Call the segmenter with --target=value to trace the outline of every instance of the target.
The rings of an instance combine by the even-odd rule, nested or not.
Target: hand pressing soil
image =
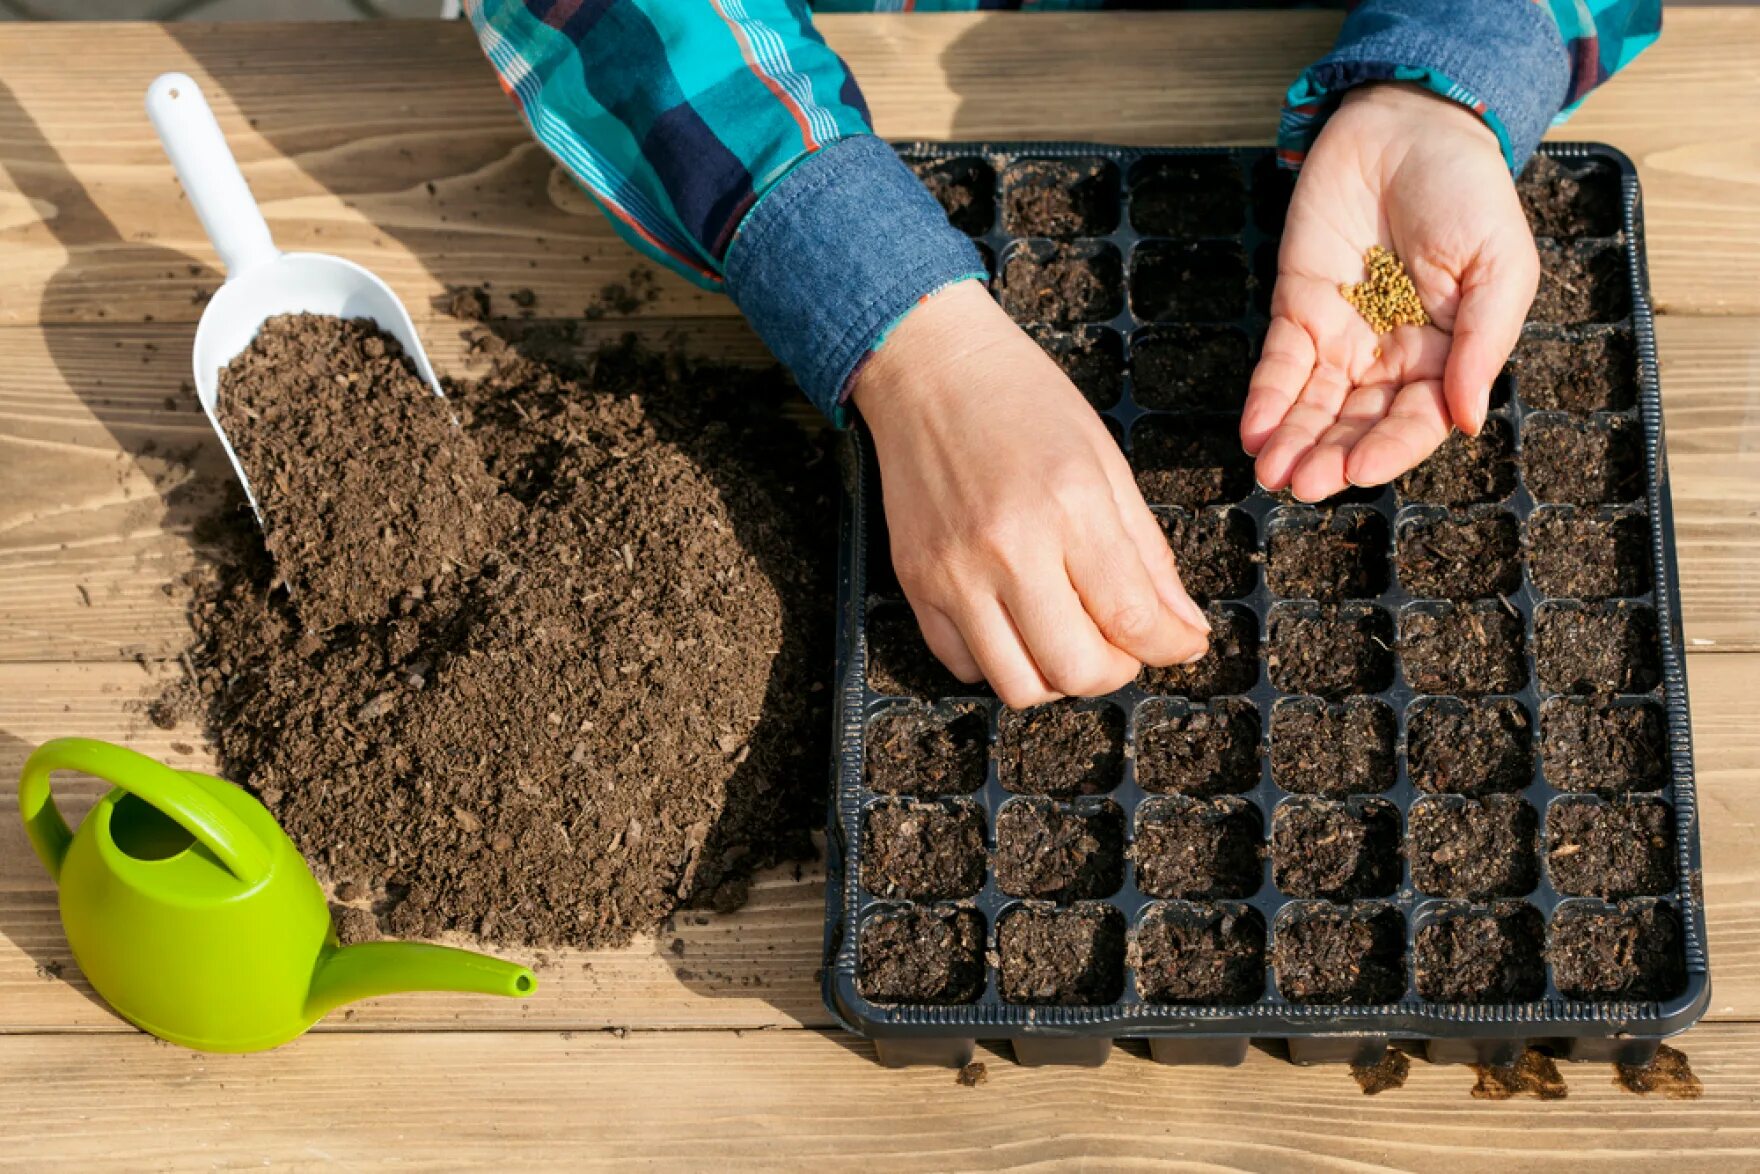
[[[1135,972],[1138,992],[1145,1002],[1157,1004],[1245,1005],[1258,1001],[1264,991],[1265,929],[1261,916],[1253,910],[1239,907],[1171,903],[1153,906],[1136,929],[1129,947],[1129,963]]]
[[[999,970],[1002,998],[1015,1004],[1100,1005],[1115,1002],[1123,992],[1125,933],[1122,915],[1114,908],[1084,904],[1063,910],[1034,906],[1020,907],[1000,921],[995,964]]]
[[[983,810],[970,802],[923,803],[912,800],[886,800],[868,807],[864,816],[861,883],[874,896],[929,901],[970,897],[982,887],[985,874],[985,819]]]
[[[1090,809],[1074,809],[1034,800],[1014,800],[1004,806],[997,816],[994,867],[998,889],[1009,896],[1050,900],[1065,903],[1081,899],[1106,898],[1117,892],[1123,882],[1124,838],[1122,813],[1113,803]]]
[[[1648,520],[1637,514],[1602,519],[1583,511],[1550,508],[1536,511],[1527,523],[1528,572],[1536,588],[1547,595],[1588,600],[1647,593],[1651,585]]]
[[[1539,910],[1523,902],[1500,902],[1485,910],[1463,910],[1440,917],[1423,926],[1416,935],[1414,967],[1417,990],[1421,997],[1432,1002],[1477,1005],[1499,1005],[1532,1001],[1544,995],[1546,974],[1543,953],[1547,927]]]
[[[1413,881],[1419,891],[1429,895],[1477,900],[1526,895],[1538,882],[1537,834],[1538,817],[1531,805],[1518,796],[1493,795],[1481,800],[1429,799],[1415,804],[1409,815],[1409,849]]]
[[[1208,652],[1194,664],[1163,667],[1146,666],[1138,677],[1138,684],[1148,692],[1204,701],[1226,694],[1241,694],[1251,689],[1258,680],[1258,654],[1257,623],[1249,612],[1212,603],[1204,612],[1212,627]]]
[[[974,1002],[982,994],[985,981],[983,919],[976,911],[945,906],[919,906],[902,912],[877,914],[863,925],[858,945],[858,991],[870,1001],[885,1004],[958,1004]]]
[[[962,704],[935,711],[926,706],[907,704],[886,710],[870,723],[866,745],[866,787],[877,792],[931,796],[967,794],[978,790],[984,783],[988,753],[988,720],[982,706]]]
[[[1278,925],[1272,954],[1280,995],[1291,1002],[1306,1005],[1372,1005],[1398,1001],[1406,987],[1403,918],[1393,909],[1372,907],[1346,909],[1318,906],[1292,913]]]
[[[1287,896],[1343,901],[1392,895],[1400,880],[1400,822],[1397,808],[1382,800],[1355,800],[1349,804],[1317,800],[1300,800],[1281,803],[1274,815],[1271,847],[1276,887]]]
[[[1356,697],[1337,704],[1309,698],[1279,700],[1274,709],[1271,726],[1271,755],[1273,779],[1285,791],[1338,798],[1353,794],[1373,794],[1387,790],[1395,783],[1397,725],[1391,708],[1371,698]]]
[[[1685,990],[1686,978],[1681,925],[1677,914],[1670,907],[1654,903],[1634,903],[1604,910],[1582,904],[1566,904],[1554,915],[1547,955],[1556,986],[1565,998],[1592,1002],[1641,1001],[1672,998]]]
[[[1413,518],[1399,526],[1397,562],[1401,584],[1413,597],[1464,600],[1511,594],[1522,586],[1518,524],[1513,516],[1502,512],[1470,514],[1450,514]]]
[[[1527,710],[1515,699],[1494,698],[1465,701],[1449,697],[1415,703],[1408,711],[1407,754],[1412,780],[1420,791],[1474,796],[1516,792],[1533,782],[1532,732]]]
[[[1263,872],[1264,835],[1258,810],[1246,801],[1230,797],[1207,800],[1168,797],[1148,800],[1139,811],[1136,831],[1131,850],[1139,889],[1150,897],[1190,899],[1241,898],[1252,896],[1260,888]]]
[[[1044,704],[1026,710],[1006,711],[1001,718],[995,754],[999,778],[1004,788],[1016,793],[1045,795],[1063,798],[1097,794],[1114,789],[1122,779],[1125,722],[1122,713],[1111,705],[1086,703],[1073,699]]]
[[[1554,698],[1542,706],[1542,768],[1549,784],[1561,790],[1596,793],[1610,798],[1629,793],[1659,790],[1667,784],[1669,762],[1661,710],[1654,705],[1598,706],[1584,699]]]
[[[1573,800],[1554,802],[1547,815],[1547,863],[1554,886],[1566,895],[1611,898],[1658,895],[1675,888],[1673,809],[1661,802],[1637,800],[1602,804]]]
[[[1226,700],[1212,701],[1207,708],[1194,711],[1180,703],[1156,700],[1146,701],[1137,713],[1136,780],[1145,791],[1204,797],[1250,790],[1260,780],[1260,721],[1256,707],[1247,701]]]

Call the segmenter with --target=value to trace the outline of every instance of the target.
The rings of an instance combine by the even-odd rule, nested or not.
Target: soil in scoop
[[[1224,157],[1198,158],[1167,157],[1144,160],[1133,171],[1130,190],[1130,215],[1133,226],[1140,234],[1170,236],[1227,236],[1237,234],[1244,225],[1245,191],[1239,168],[1233,159]]]
[[[1372,794],[1387,790],[1395,782],[1397,724],[1391,708],[1371,698],[1356,697],[1337,704],[1310,698],[1280,700],[1274,708],[1271,726],[1271,757],[1274,782],[1285,791],[1339,798],[1352,794]]]
[[[1636,429],[1628,421],[1616,418],[1603,421],[1560,419],[1531,421],[1524,437],[1523,478],[1536,501],[1589,505],[1602,503],[1617,504],[1634,501],[1643,493],[1643,456]]]
[[[471,339],[491,370],[480,382],[453,385],[448,403],[461,422],[445,453],[362,430],[356,451],[397,446],[427,484],[446,479],[462,497],[493,490],[470,509],[509,511],[516,524],[479,560],[426,583],[417,567],[384,618],[327,633],[310,627],[280,589],[248,514],[205,522],[202,551],[215,561],[193,574],[191,677],[153,708],[156,721],[188,713],[206,722],[223,774],[260,796],[326,882],[371,899],[381,928],[403,938],[469,933],[492,942],[589,947],[625,942],[688,905],[738,906],[753,869],[812,855],[809,830],[822,821],[830,615],[835,463],[778,412],[794,395],[781,372],[708,366],[623,344],[579,357],[578,340],[553,326],[507,327],[516,344],[477,326]],[[338,371],[371,369],[370,339],[332,325],[325,361]],[[330,426],[370,429],[388,421],[353,409],[372,392],[358,388]],[[475,445],[489,479],[435,476]],[[358,573],[360,565],[327,539],[326,556]],[[449,535],[427,529],[408,540],[445,548]],[[386,494],[379,485],[370,512],[382,518]]]
[[[916,900],[942,900],[974,895],[983,884],[985,869],[985,819],[982,809],[968,802],[925,803],[912,800],[886,800],[869,807],[865,813],[861,862],[861,885],[876,896]]]
[[[1401,656],[1407,683],[1419,693],[1471,695],[1514,692],[1527,682],[1522,619],[1497,602],[1483,601],[1470,604],[1452,604],[1406,611],[1402,617]]]
[[[911,169],[940,204],[955,227],[970,236],[979,236],[989,231],[994,218],[995,175],[990,167],[978,159],[955,159],[911,163]]]
[[[1322,906],[1306,909],[1287,918],[1277,929],[1272,955],[1280,994],[1290,1002],[1307,1005],[1368,1005],[1390,1003],[1400,998],[1406,987],[1403,920],[1396,910],[1375,907],[1343,909]]]
[[[1145,791],[1205,797],[1249,791],[1260,779],[1260,722],[1256,706],[1247,701],[1224,699],[1211,702],[1207,709],[1193,711],[1178,702],[1148,700],[1137,713],[1136,780]]]
[[[1333,511],[1283,511],[1271,524],[1268,541],[1266,575],[1268,587],[1277,595],[1301,599],[1332,600],[1373,597],[1385,589],[1387,582],[1387,525],[1379,515],[1359,508]]]
[[[1064,700],[1017,711],[1006,711],[1001,717],[995,755],[1001,785],[1011,792],[1069,798],[1106,792],[1117,786],[1122,776],[1125,724],[1122,712],[1112,706]]]
[[[1312,694],[1336,699],[1350,694],[1376,693],[1389,687],[1393,679],[1393,627],[1388,614],[1378,608],[1355,604],[1332,605],[1291,604],[1278,606],[1270,615],[1266,659],[1272,683],[1285,692]]]
[[[1580,246],[1548,240],[1537,242],[1541,268],[1538,290],[1529,312],[1529,322],[1560,324],[1612,323],[1624,320],[1631,308],[1624,253],[1619,245]]]
[[[1239,608],[1212,603],[1204,612],[1212,628],[1208,651],[1194,664],[1162,667],[1145,666],[1137,681],[1146,692],[1205,701],[1226,694],[1241,694],[1251,689],[1258,679],[1258,623],[1251,613]]]
[[[1132,350],[1133,397],[1140,407],[1158,410],[1189,411],[1226,411],[1240,408],[1245,402],[1251,370],[1249,343],[1246,334],[1230,328],[1188,327],[1162,327],[1134,342]]]
[[[1114,165],[1098,158],[1062,161],[1036,160],[1016,163],[1003,172],[1001,183],[1003,194],[1003,229],[1009,236],[1062,238],[1100,235],[1111,231],[1118,222],[1118,184]]]
[[[1516,374],[1519,397],[1529,409],[1558,410],[1582,414],[1603,410],[1628,410],[1636,400],[1638,369],[1631,335],[1616,331],[1598,331],[1581,338],[1528,338],[1519,343],[1509,363]]]
[[[1132,429],[1129,459],[1140,490],[1149,504],[1194,509],[1244,500],[1253,488],[1253,462],[1241,449],[1234,423],[1222,420],[1186,417],[1148,417]]]
[[[1657,801],[1637,800],[1602,803],[1563,799],[1549,808],[1547,824],[1547,863],[1554,886],[1566,895],[1611,898],[1659,895],[1675,886],[1673,811],[1668,805]]]
[[[1241,598],[1252,592],[1259,555],[1251,517],[1237,510],[1219,507],[1195,511],[1166,507],[1155,512],[1174,555],[1180,577],[1189,594],[1201,605],[1215,599]]]
[[[1607,797],[1661,789],[1668,782],[1668,757],[1661,710],[1654,705],[1598,706],[1583,698],[1557,698],[1548,700],[1541,709],[1543,771],[1549,783],[1560,790],[1600,794]]]
[[[1131,850],[1139,889],[1149,897],[1197,899],[1250,897],[1259,889],[1262,877],[1263,829],[1257,808],[1243,800],[1231,797],[1203,800],[1180,797],[1161,797],[1148,800],[1139,810],[1136,832]]]
[[[983,917],[973,910],[942,906],[923,906],[875,916],[863,925],[858,946],[858,988],[865,998],[881,1004],[958,1004],[974,1002],[982,993],[985,979]]]
[[[1121,913],[1107,906],[1080,905],[1065,910],[1029,906],[1019,908],[1001,921],[997,937],[997,959],[1002,997],[1012,1004],[1104,1005],[1117,1001],[1124,988],[1125,927]]]
[[[1542,687],[1549,692],[1596,695],[1616,693],[1641,693],[1651,691],[1661,680],[1659,639],[1653,611],[1616,604],[1599,607],[1546,606],[1535,620],[1535,665]]]
[[[475,441],[454,426],[452,404],[434,395],[395,339],[380,333],[371,321],[296,314],[273,317],[220,374],[219,413],[263,513],[265,547],[305,629],[317,635],[344,623],[369,623],[386,615],[407,592],[424,593],[437,579],[472,573],[506,536],[513,519],[512,503],[500,499]]]
[[[1636,515],[1602,518],[1567,509],[1541,509],[1532,514],[1527,527],[1527,550],[1529,573],[1537,589],[1550,596],[1588,599],[1640,595],[1650,588],[1649,530],[1646,519]]]
[[[1502,419],[1490,419],[1477,437],[1469,437],[1459,431],[1453,433],[1422,463],[1396,480],[1396,490],[1401,500],[1448,506],[1457,506],[1502,501],[1516,488],[1516,472],[1513,457],[1513,444],[1508,426]]]
[[[1512,593],[1522,585],[1518,527],[1514,517],[1501,512],[1470,515],[1442,515],[1414,518],[1400,524],[1397,557],[1400,582],[1411,595],[1421,598],[1472,599]]]
[[[1675,997],[1685,988],[1686,976],[1682,928],[1677,914],[1667,906],[1651,903],[1635,903],[1608,909],[1576,904],[1565,905],[1553,917],[1547,956],[1557,988],[1565,998],[1595,1002],[1664,999]]]
[[[1130,274],[1130,293],[1133,312],[1142,321],[1220,322],[1237,319],[1248,311],[1249,272],[1246,259],[1236,243],[1212,241],[1191,242],[1147,241],[1133,251]]]
[[[1046,801],[1022,800],[1008,802],[997,816],[995,868],[997,887],[1008,896],[1044,899],[1064,903],[1076,900],[1108,897],[1117,892],[1123,881],[1124,841],[1122,812],[1112,803],[1084,809],[1062,807]]]
[[[1463,701],[1455,698],[1438,698],[1418,702],[1408,712],[1407,755],[1413,781],[1420,791],[1475,796],[1510,793],[1524,789],[1532,782],[1533,768],[1532,733],[1527,711],[1519,702],[1505,697]]]
[[[1545,990],[1545,922],[1537,908],[1522,902],[1500,902],[1485,910],[1463,910],[1440,917],[1423,926],[1416,935],[1414,963],[1416,986],[1421,997],[1432,1002],[1477,1005],[1498,1005],[1539,999]]]
[[[1100,327],[1086,327],[1071,331],[1058,331],[1034,324],[1027,330],[1096,410],[1107,410],[1118,402],[1122,391],[1124,366],[1123,343],[1116,333]]]
[[[1146,1002],[1158,1004],[1203,1004],[1242,1005],[1256,1002],[1264,991],[1265,925],[1257,911],[1238,907],[1170,903],[1153,906],[1140,922],[1130,945],[1129,962],[1135,971],[1138,993]]]
[[[955,705],[942,710],[915,703],[892,707],[872,720],[866,738],[865,784],[875,792],[932,797],[965,794],[978,790],[984,784],[988,746],[988,719],[983,707],[971,704]]]
[[[1276,887],[1288,896],[1343,901],[1391,895],[1400,880],[1400,822],[1397,809],[1383,800],[1361,800],[1348,803],[1303,799],[1280,804],[1274,815],[1271,846]]]
[[[1477,900],[1525,895],[1538,883],[1537,835],[1538,817],[1532,806],[1519,796],[1493,795],[1481,800],[1430,799],[1415,804],[1409,816],[1409,856],[1416,889],[1429,895]]]
[[[1544,155],[1536,154],[1517,181],[1517,191],[1534,235],[1541,237],[1612,236],[1621,230],[1620,187],[1618,175],[1596,163],[1574,168]]]
[[[1011,250],[1003,267],[1000,294],[1001,307],[1018,322],[1035,322],[1062,326],[1109,320],[1121,310],[1121,264],[1116,251],[1107,245],[1028,242]]]

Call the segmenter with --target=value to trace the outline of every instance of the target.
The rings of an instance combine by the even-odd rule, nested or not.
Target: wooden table
[[[1026,1070],[992,1054],[985,1086],[962,1089],[947,1070],[882,1071],[868,1048],[833,1029],[816,990],[823,889],[818,875],[765,877],[747,909],[617,951],[548,953],[539,997],[521,1004],[430,995],[365,1004],[275,1054],[212,1058],[161,1045],[125,1027],[94,999],[66,952],[50,887],[24,843],[9,781],[0,798],[0,1166],[373,1162],[431,1166],[494,1160],[767,1167],[819,1159],[927,1168],[1060,1162],[1436,1168],[1449,1161],[1557,1169],[1573,1159],[1725,1169],[1760,1164],[1760,787],[1760,730],[1750,717],[1760,688],[1760,278],[1760,11],[1671,11],[1664,42],[1589,103],[1568,131],[1625,149],[1642,168],[1684,579],[1715,985],[1712,1013],[1682,1043],[1708,1090],[1696,1103],[1640,1098],[1614,1089],[1607,1066],[1567,1066],[1568,1101],[1476,1102],[1469,1070],[1418,1064],[1406,1089],[1365,1100],[1342,1068],[1298,1069],[1263,1053],[1236,1070],[1161,1069],[1126,1047],[1102,1070]],[[514,313],[507,292],[530,287],[542,312],[571,316],[637,263],[526,135],[462,26],[388,24],[340,26],[0,26],[0,779],[13,779],[29,746],[62,733],[112,738],[184,766],[209,764],[196,730],[156,730],[139,712],[186,640],[176,575],[192,564],[190,488],[225,471],[204,419],[181,389],[201,297],[218,282],[212,256],[140,109],[147,81],[173,67],[202,79],[282,246],[344,253],[384,275],[412,308],[439,365],[466,368],[455,326],[426,308],[446,283],[493,281],[497,313]],[[1268,142],[1285,83],[1328,44],[1336,17],[1303,15],[832,17],[822,28],[864,80],[882,133],[896,137],[1037,137],[1191,144]],[[758,351],[726,303],[668,277],[635,326],[658,333],[682,322],[728,354]],[[98,788],[72,779],[63,790],[81,813]]]

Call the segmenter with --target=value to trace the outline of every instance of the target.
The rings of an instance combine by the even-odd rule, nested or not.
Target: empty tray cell
[[[1276,887],[1287,896],[1343,901],[1392,895],[1400,880],[1400,820],[1397,808],[1380,799],[1359,799],[1346,802],[1299,798],[1278,805],[1273,817],[1272,854]]]
[[[1252,167],[1252,189],[1251,200],[1255,225],[1269,236],[1277,236],[1282,233],[1294,188],[1295,176],[1294,172],[1280,166],[1273,154],[1267,153],[1259,158]]]
[[[1669,755],[1661,708],[1649,702],[1635,705],[1600,705],[1583,698],[1551,698],[1541,708],[1541,762],[1546,781],[1559,790],[1610,796],[1660,790],[1669,781]]]
[[[1325,600],[1358,599],[1376,596],[1386,589],[1388,578],[1388,528],[1385,519],[1371,508],[1346,506],[1336,509],[1288,508],[1278,510],[1268,524],[1266,579],[1271,592],[1289,598]]]
[[[941,707],[907,703],[890,707],[871,720],[866,735],[865,786],[875,792],[933,797],[971,793],[984,786],[988,745],[988,717],[982,706],[967,703]]]
[[[1163,796],[1149,799],[1139,808],[1131,854],[1136,869],[1137,887],[1148,897],[1202,899],[1251,897],[1260,887],[1263,873],[1264,835],[1259,809],[1237,796],[1209,799]]]
[[[861,858],[861,883],[870,893],[882,897],[930,901],[973,896],[982,886],[985,874],[985,816],[981,807],[966,801],[923,802],[903,799],[876,802],[865,810]]]
[[[1114,1002],[1122,995],[1124,983],[1125,925],[1121,912],[1107,905],[1088,904],[1062,909],[1025,905],[1001,916],[997,937],[997,960],[1002,998],[1015,1004],[1100,1005]]]
[[[1535,154],[1517,182],[1517,192],[1535,237],[1603,237],[1616,235],[1621,229],[1621,187],[1618,172],[1600,163],[1565,163],[1542,154]]]
[[[1678,914],[1668,905],[1651,902],[1635,902],[1614,907],[1572,902],[1561,907],[1554,915],[1547,954],[1555,985],[1565,998],[1594,1002],[1663,1000],[1675,997],[1686,988],[1686,974],[1682,928]]]
[[[1400,651],[1406,682],[1418,693],[1475,695],[1514,692],[1527,683],[1522,617],[1503,602],[1486,600],[1468,603],[1422,603],[1408,606],[1402,613]]]
[[[1161,156],[1141,160],[1132,171],[1130,181],[1130,217],[1139,234],[1186,237],[1236,235],[1244,226],[1245,191],[1240,169],[1229,156]]]
[[[1050,160],[1036,159],[1018,161],[1007,167],[1001,177],[1003,231],[1011,236],[1064,238],[1102,235],[1113,231],[1118,225],[1119,187],[1117,169],[1111,162],[1096,158]]]
[[[1419,790],[1434,794],[1486,795],[1518,792],[1533,782],[1533,740],[1529,711],[1518,701],[1508,698],[1458,699],[1450,696],[1421,699],[1408,709],[1407,756],[1411,778]]]
[[[1522,466],[1523,480],[1536,501],[1590,505],[1600,503],[1616,504],[1634,501],[1644,494],[1643,453],[1638,430],[1628,419],[1601,417],[1586,420],[1556,416],[1532,418],[1524,427]]]
[[[1202,658],[1193,664],[1162,667],[1146,666],[1137,679],[1141,687],[1151,693],[1205,701],[1221,695],[1246,693],[1258,680],[1258,645],[1257,622],[1253,614],[1239,607],[1212,603],[1204,612],[1211,625],[1209,649]]]
[[[1535,620],[1535,663],[1541,686],[1548,692],[1588,695],[1649,692],[1661,682],[1660,647],[1655,615],[1649,608],[1618,603],[1594,605],[1549,604],[1541,606]]]
[[[1318,905],[1293,907],[1278,921],[1272,953],[1279,993],[1289,1002],[1306,1005],[1371,1005],[1391,1003],[1401,998],[1406,988],[1405,927],[1399,911],[1383,906],[1361,906],[1347,909]]]
[[[1513,593],[1521,587],[1519,526],[1513,515],[1494,508],[1479,507],[1464,511],[1422,510],[1400,520],[1397,529],[1397,563],[1401,585],[1414,597],[1441,599],[1473,599]]]
[[[1547,814],[1547,864],[1554,887],[1563,895],[1611,898],[1660,895],[1674,888],[1676,882],[1673,808],[1661,801],[1640,799],[1599,802],[1591,800],[1563,799],[1553,803]]]
[[[1602,410],[1624,411],[1636,402],[1638,369],[1632,336],[1624,331],[1598,330],[1562,337],[1532,337],[1521,340],[1510,360],[1520,398],[1530,410],[1557,410],[1581,414]]]
[[[1253,463],[1241,448],[1233,421],[1178,416],[1143,418],[1132,428],[1130,460],[1139,488],[1149,504],[1193,508],[1238,502],[1253,490]]]
[[[1095,409],[1103,411],[1114,406],[1121,396],[1125,363],[1123,337],[1108,328],[1088,326],[1066,332],[1036,325],[1029,328],[1029,332]]]
[[[1197,511],[1168,507],[1155,511],[1174,555],[1181,581],[1190,595],[1202,605],[1214,599],[1240,598],[1250,594],[1256,584],[1256,568],[1259,558],[1252,517],[1236,509],[1218,506]]]
[[[995,755],[1001,785],[1012,792],[1068,798],[1103,793],[1118,786],[1123,772],[1125,717],[1115,706],[1070,699],[1053,702],[1023,710],[1004,712],[1001,716]]]
[[[1392,709],[1374,698],[1356,697],[1332,704],[1313,697],[1278,700],[1272,713],[1270,753],[1274,783],[1285,791],[1338,798],[1353,794],[1373,794],[1387,790],[1395,783],[1397,723]]]
[[[1266,931],[1262,916],[1246,906],[1167,903],[1152,905],[1140,920],[1130,943],[1129,962],[1135,973],[1138,995],[1146,1002],[1156,1004],[1244,1005],[1256,1002],[1264,993]]]
[[[1492,417],[1476,438],[1454,431],[1426,461],[1396,479],[1396,489],[1401,501],[1450,506],[1458,506],[1503,501],[1515,488],[1517,480],[1510,429],[1505,421]]]
[[[1429,798],[1414,804],[1409,816],[1409,856],[1415,888],[1428,895],[1476,900],[1525,895],[1534,889],[1540,876],[1537,849],[1538,816],[1533,807],[1518,795],[1493,795],[1483,799]]]
[[[1003,307],[1016,321],[1045,323],[1062,326],[1109,320],[1121,312],[1121,263],[1116,249],[1103,242],[1056,243],[1040,240],[1019,242],[1007,251],[1001,264],[1000,299]]]
[[[1131,356],[1133,396],[1139,406],[1153,410],[1200,411],[1236,411],[1244,404],[1252,369],[1249,338],[1243,331],[1230,327],[1193,327],[1163,326],[1139,334],[1133,340]]]
[[[1538,591],[1548,596],[1595,599],[1648,593],[1651,581],[1648,519],[1632,513],[1609,517],[1570,507],[1544,507],[1531,514],[1527,527],[1527,553],[1530,577]]]
[[[1244,792],[1258,783],[1261,736],[1259,712],[1249,701],[1225,698],[1210,702],[1207,708],[1194,710],[1183,702],[1156,699],[1145,702],[1137,709],[1135,755],[1136,781],[1146,792],[1175,793],[1201,797]]]
[[[1248,310],[1248,265],[1239,246],[1231,242],[1209,241],[1187,242],[1145,241],[1132,252],[1130,275],[1131,304],[1137,318],[1144,321],[1221,322],[1241,318]]]
[[[1619,244],[1571,243],[1544,240],[1537,242],[1541,266],[1539,288],[1529,313],[1529,321],[1565,325],[1620,322],[1630,314],[1631,299],[1624,253]]]
[[[995,175],[990,166],[982,159],[961,157],[957,158],[911,163],[911,168],[942,207],[953,226],[970,236],[981,236],[990,230],[994,222],[995,192]]]
[[[867,677],[869,686],[879,694],[931,700],[955,696],[988,695],[987,686],[963,684],[948,671],[927,647],[913,614],[907,605],[897,604],[874,608],[867,626]]]
[[[984,918],[974,910],[949,906],[919,906],[874,914],[862,925],[858,945],[857,987],[864,998],[881,1004],[958,1004],[975,1002],[985,989]]]
[[[1122,886],[1125,845],[1123,814],[1113,802],[1101,802],[1078,806],[1059,805],[1046,800],[1016,799],[1006,804],[997,815],[994,867],[998,889],[1010,896],[1039,898],[1064,903],[1079,899],[1110,897]]]
[[[1420,927],[1415,937],[1414,963],[1415,985],[1421,997],[1431,1002],[1476,1005],[1496,1005],[1526,1002],[1542,998],[1545,988],[1545,922],[1539,910],[1524,902],[1499,902],[1487,908],[1447,910]]]
[[[1393,622],[1387,612],[1370,604],[1339,604],[1283,603],[1272,609],[1268,622],[1266,661],[1272,683],[1283,692],[1338,698],[1351,694],[1375,693],[1387,689],[1393,682],[1394,642]]]

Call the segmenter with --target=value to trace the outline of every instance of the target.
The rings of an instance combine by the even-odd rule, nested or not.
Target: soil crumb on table
[[[956,1076],[956,1083],[962,1087],[974,1088],[987,1083],[988,1077],[987,1065],[981,1061],[973,1061],[961,1067]]]
[[[1363,1094],[1371,1096],[1403,1087],[1410,1073],[1410,1057],[1396,1048],[1388,1048],[1373,1065],[1350,1064],[1350,1072]]]
[[[1531,1047],[1511,1065],[1503,1066],[1477,1064],[1472,1066],[1477,1079],[1470,1093],[1474,1099],[1505,1101],[1518,1096],[1531,1096],[1544,1101],[1562,1100],[1568,1096],[1567,1086],[1553,1058]]]
[[[1663,1043],[1652,1061],[1646,1065],[1616,1064],[1613,1081],[1615,1086],[1639,1095],[1658,1093],[1671,1100],[1692,1100],[1701,1098],[1704,1091],[1702,1082],[1691,1069],[1686,1054]]]
[[[592,947],[626,942],[685,906],[737,907],[754,869],[811,856],[810,830],[821,822],[827,733],[834,466],[816,441],[776,415],[794,392],[780,372],[718,367],[650,353],[629,341],[577,359],[569,338],[551,338],[546,362],[479,326],[473,336],[491,371],[439,401],[416,385],[380,338],[352,326],[293,321],[269,338],[289,368],[317,362],[323,371],[402,387],[415,415],[336,410],[326,427],[347,431],[355,449],[396,455],[447,507],[400,515],[383,560],[340,546],[321,517],[270,512],[302,548],[383,588],[384,613],[333,629],[303,611],[318,589],[289,598],[247,512],[207,521],[200,536],[210,561],[193,574],[191,676],[154,706],[155,720],[191,714],[205,723],[224,775],[258,794],[327,882],[360,891],[386,933],[420,939],[458,932],[492,943]],[[255,428],[302,477],[315,472],[298,426]],[[377,520],[401,475],[388,470],[370,500],[334,494],[331,509]],[[492,542],[474,540],[473,520],[508,515]],[[353,386],[345,404],[358,409],[385,389]],[[432,573],[432,551],[450,560],[445,575]]]

